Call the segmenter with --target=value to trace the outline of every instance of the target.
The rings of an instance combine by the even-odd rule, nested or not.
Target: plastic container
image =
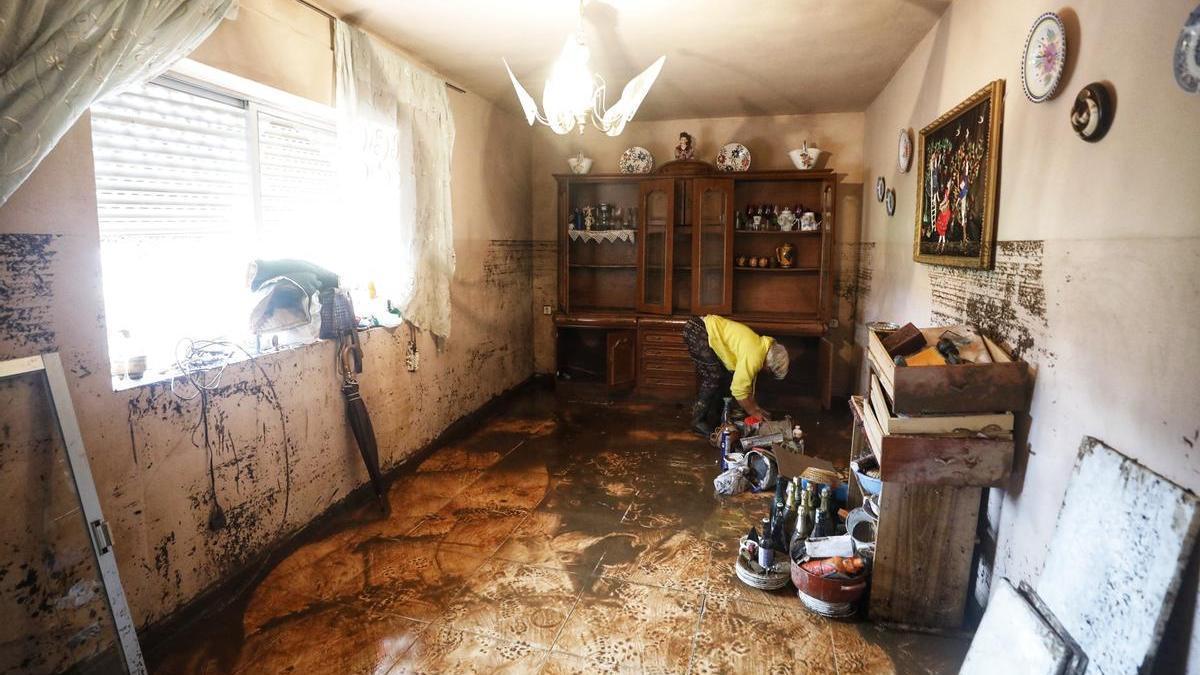
[[[871,477],[862,472],[856,471],[855,473],[861,489],[864,494],[871,495],[875,495],[880,493],[882,489],[882,482],[880,479]]]

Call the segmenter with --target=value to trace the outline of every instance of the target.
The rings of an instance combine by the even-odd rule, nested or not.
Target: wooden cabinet
[[[669,314],[672,310],[673,255],[675,187],[672,178],[646,180],[640,184],[640,207],[641,219],[638,231],[638,258],[639,266],[637,278],[638,301],[637,306],[639,311],[657,314]]]
[[[694,396],[696,389],[695,369],[683,338],[682,329],[686,318],[648,318],[639,322],[638,339],[638,390],[647,397],[670,399],[682,399]]]
[[[638,394],[680,399],[694,394],[696,378],[681,335],[684,321],[692,315],[720,314],[749,324],[762,334],[787,337],[786,343],[816,353],[826,332],[832,304],[831,258],[836,174],[831,170],[722,173],[702,161],[668,162],[650,175],[604,174],[557,175],[559,206],[559,312],[557,316],[559,363],[581,361],[563,350],[600,349],[600,343],[569,333],[579,327],[612,331],[629,330],[612,322],[630,320],[636,330],[631,373],[624,371],[625,341],[611,332],[604,343],[605,369],[594,372],[595,363],[576,373],[616,391],[634,381]],[[753,213],[766,204],[814,212],[821,225],[807,232],[749,228]],[[828,404],[829,360],[809,358],[818,374],[800,378],[810,395]],[[738,265],[739,258],[776,259],[785,246],[792,252],[792,267]],[[591,213],[591,230],[584,223],[586,213]]]
[[[636,374],[635,346],[637,337],[635,330],[614,330],[606,332],[606,386],[615,389],[623,389],[630,388],[634,385]]]
[[[692,211],[696,221],[693,226],[691,265],[693,288],[691,307],[696,315],[731,313],[733,293],[734,199],[732,178],[696,179],[692,185],[695,205]]]

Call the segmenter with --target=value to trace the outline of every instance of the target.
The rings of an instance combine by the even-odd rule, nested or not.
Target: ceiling
[[[642,120],[865,110],[914,46],[948,7],[950,0],[760,0],[754,3],[732,0],[588,0],[583,10],[585,31],[592,54],[592,66],[609,84],[608,104],[614,103],[626,81],[664,54],[667,58],[662,72],[636,117]],[[497,2],[456,0],[325,0],[319,3],[349,21],[383,37],[421,58],[457,85],[517,111],[518,104],[500,58],[506,58],[520,81],[540,103],[543,82],[568,33],[575,28],[579,6],[571,0],[508,0]]]

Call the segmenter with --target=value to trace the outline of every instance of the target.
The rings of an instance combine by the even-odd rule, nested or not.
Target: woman
[[[744,324],[716,315],[690,318],[684,328],[684,339],[697,370],[698,398],[693,407],[691,429],[705,438],[712,432],[711,414],[720,410],[721,398],[728,391],[747,414],[767,419],[770,415],[757,404],[754,394],[754,385],[758,374],[765,367],[778,379],[784,379],[790,366],[787,349],[770,337],[760,336]]]
[[[940,200],[938,208],[938,215],[935,224],[935,230],[938,237],[938,244],[939,252],[943,251],[946,243],[946,236],[951,216],[950,197],[950,190],[951,184],[947,183]]]

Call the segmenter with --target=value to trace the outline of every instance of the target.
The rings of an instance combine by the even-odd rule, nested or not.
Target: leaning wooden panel
[[[921,486],[885,482],[881,496],[880,514],[868,612],[871,620],[925,628],[953,630],[961,626],[969,584],[981,490],[975,487]]]

